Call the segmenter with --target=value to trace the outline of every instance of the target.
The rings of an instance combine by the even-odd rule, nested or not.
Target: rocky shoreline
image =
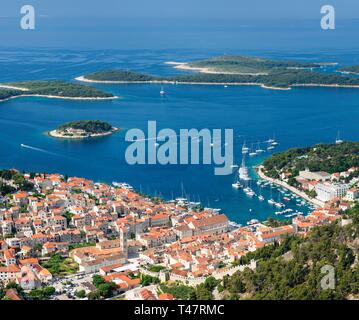
[[[108,136],[116,132],[120,131],[120,129],[115,127],[113,127],[111,131],[106,132],[98,134],[89,134],[85,136],[81,135],[67,135],[62,133],[57,130],[53,130],[48,132],[48,134],[50,137],[63,139],[78,139],[76,140],[83,139],[92,138]]]
[[[278,90],[287,91],[292,89],[292,87],[317,87],[340,88],[358,88],[359,90],[359,85],[350,85],[328,84],[293,84],[287,87],[278,87],[268,86],[263,83],[249,82],[235,82],[231,83],[225,82],[184,82],[178,81],[160,80],[138,81],[129,81],[123,80],[119,81],[113,80],[94,80],[88,79],[84,76],[80,76],[75,78],[75,80],[83,82],[91,83],[106,84],[165,84],[188,85],[201,85],[216,86],[220,85],[227,86],[258,86],[264,89],[274,90]]]

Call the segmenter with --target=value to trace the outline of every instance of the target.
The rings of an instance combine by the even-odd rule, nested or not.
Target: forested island
[[[220,57],[215,57],[204,60],[181,64],[177,64],[176,68],[188,70],[195,69],[201,72],[208,73],[219,73],[256,74],[268,74],[276,69],[309,69],[322,67],[317,63],[304,63],[293,61],[280,61],[257,57],[239,56],[218,56]]]
[[[264,171],[267,176],[275,179],[280,177],[281,173],[290,173],[291,176],[297,176],[300,171],[307,169],[312,172],[321,171],[327,172],[331,174],[338,172],[343,172],[352,167],[359,167],[359,142],[345,142],[337,144],[319,144],[312,147],[298,148],[293,148],[281,153],[274,154],[268,158],[263,163]]]
[[[106,136],[111,134],[119,130],[119,129],[110,125],[109,123],[97,120],[83,120],[79,121],[75,121],[66,123],[60,126],[56,129],[49,132],[49,135],[53,137],[59,138],[76,139],[80,139],[92,137],[97,137]]]
[[[232,56],[226,56],[190,63],[177,63],[171,62],[176,68],[194,71],[194,73],[170,76],[161,76],[151,75],[124,70],[116,70],[100,71],[76,78],[79,81],[99,83],[156,83],[226,85],[257,85],[266,88],[287,90],[296,86],[303,86],[350,87],[359,88],[359,80],[358,78],[337,74],[321,73],[314,70],[323,66],[319,63],[302,63],[291,61],[279,61],[252,57]]]
[[[356,66],[349,66],[341,68],[336,71],[338,71],[345,74],[352,74],[359,75],[359,65],[354,65]]]
[[[0,101],[23,96],[36,96],[54,98],[86,100],[105,99],[113,99],[117,97],[110,93],[105,92],[96,88],[79,84],[60,81],[22,81],[24,82],[19,82],[0,84]]]

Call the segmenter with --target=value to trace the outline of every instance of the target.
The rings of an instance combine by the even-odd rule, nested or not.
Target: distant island
[[[116,99],[118,97],[93,87],[73,83],[69,83],[62,81],[25,81],[23,82],[19,82],[0,84],[0,102],[10,99],[19,97],[32,96],[52,98],[62,99],[83,100],[103,100]]]
[[[340,72],[344,74],[352,74],[359,75],[359,65],[354,65],[356,66],[349,66],[338,69],[337,71]]]
[[[79,121],[75,121],[66,123],[60,126],[56,129],[49,132],[49,135],[52,137],[70,139],[82,139],[92,137],[97,137],[106,136],[118,131],[120,130],[112,126],[109,123],[97,120],[83,120]]]
[[[159,83],[182,84],[223,85],[256,85],[267,89],[288,90],[294,87],[328,87],[359,88],[359,79],[353,77],[336,74],[321,73],[314,70],[333,63],[303,63],[292,61],[280,61],[254,57],[234,56],[225,56],[221,57],[216,57],[201,61],[187,63],[167,62],[167,64],[173,65],[178,69],[194,71],[194,73],[181,75],[167,76],[169,77],[151,75],[124,70],[114,70],[100,71],[76,78],[75,80],[92,83]]]
[[[321,67],[321,64],[315,63],[303,63],[292,61],[279,61],[267,59],[266,58],[242,56],[221,56],[219,57],[215,57],[205,60],[186,63],[167,62],[167,64],[172,64],[178,69],[198,71],[204,73],[211,73],[216,74],[220,73],[231,74],[254,75],[267,75],[276,69],[292,69],[296,70],[317,68]]]

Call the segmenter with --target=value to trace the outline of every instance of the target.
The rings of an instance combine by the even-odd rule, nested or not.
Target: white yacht
[[[272,205],[274,205],[276,203],[272,198],[268,200],[268,203]]]
[[[271,185],[270,192],[270,199],[268,200],[268,204],[273,205],[276,203],[273,198],[273,194],[272,187]]]
[[[245,156],[243,156],[242,161],[241,167],[240,167],[238,171],[239,173],[239,177],[241,180],[248,181],[252,179],[249,176],[249,171],[247,166],[246,168],[245,160]]]
[[[257,154],[254,150],[253,144],[252,144],[249,155],[251,157],[258,155]]]
[[[247,222],[247,225],[254,225],[259,223],[259,220],[255,219],[251,219],[251,220]]]
[[[255,195],[255,194],[253,190],[250,191],[245,194],[250,197],[256,196]]]
[[[232,183],[232,187],[236,189],[240,189],[242,187],[240,183],[239,174],[237,171],[236,176],[234,183]]]
[[[259,201],[264,201],[265,198],[264,197],[262,194],[262,186],[260,186],[259,195],[258,197]]]
[[[236,189],[240,189],[241,187],[241,185],[239,181],[238,181],[234,183],[233,182],[232,187]]]
[[[284,205],[281,201],[281,195],[279,192],[278,197],[278,201],[275,203],[274,204],[277,208],[281,208],[285,207],[285,203]],[[281,191],[280,189],[279,191]]]
[[[336,144],[340,144],[343,143],[343,140],[340,139],[340,133],[338,130],[337,136],[335,142]]]
[[[274,204],[277,208],[282,208],[286,206],[282,203],[278,202],[277,202]]]
[[[265,150],[261,149],[260,142],[258,142],[257,145],[256,151],[254,151],[258,154],[260,154],[266,151]]]
[[[133,190],[133,187],[127,183],[119,182],[112,182],[112,185],[115,187],[126,189],[131,190]]]
[[[242,147],[242,154],[247,154],[249,152],[249,148],[247,147],[245,141]]]

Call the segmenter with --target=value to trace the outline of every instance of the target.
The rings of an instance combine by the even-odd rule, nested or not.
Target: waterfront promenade
[[[294,193],[301,197],[307,201],[315,205],[315,206],[322,207],[326,204],[325,203],[315,198],[312,198],[308,196],[305,192],[301,191],[294,187],[281,180],[268,177],[263,173],[263,168],[265,168],[261,165],[257,167],[256,166],[256,171],[259,177],[264,180],[268,181],[284,188]]]

